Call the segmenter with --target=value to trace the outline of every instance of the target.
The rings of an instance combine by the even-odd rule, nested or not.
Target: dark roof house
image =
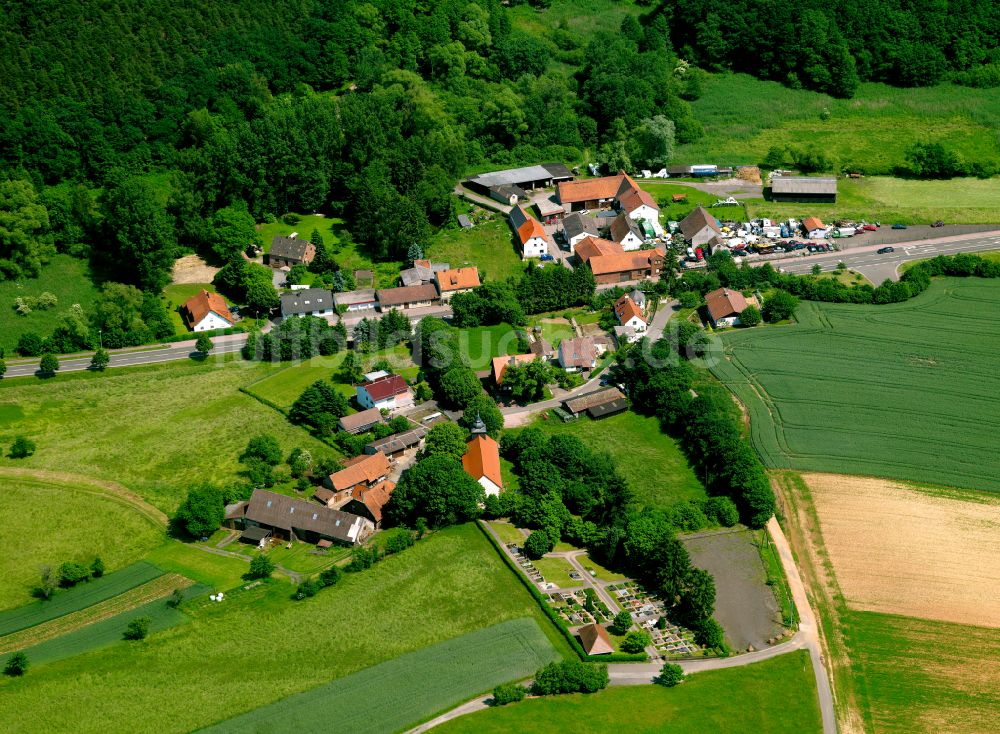
[[[308,288],[284,293],[280,295],[281,311],[282,317],[312,315],[325,315],[332,314],[334,309],[334,296],[330,290],[317,288]]]
[[[269,264],[273,267],[289,266],[297,264],[308,264],[315,258],[315,246],[308,241],[276,234],[273,239],[269,255]]]
[[[338,425],[340,429],[353,434],[363,433],[384,421],[381,412],[378,408],[371,408],[357,413],[341,417],[338,421]]]
[[[705,244],[714,236],[721,234],[721,228],[715,218],[711,216],[704,207],[699,206],[680,222],[679,226],[684,239],[695,245]]]

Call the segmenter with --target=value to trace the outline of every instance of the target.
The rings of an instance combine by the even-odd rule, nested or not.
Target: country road
[[[895,251],[891,253],[880,254],[876,251],[887,245],[871,245],[823,255],[801,255],[767,261],[773,267],[787,273],[808,274],[817,263],[826,272],[834,271],[839,262],[844,262],[849,268],[860,272],[877,285],[888,279],[899,280],[899,265],[905,262],[930,258],[939,255],[951,255],[955,253],[1000,250],[1000,232],[986,232],[973,235],[961,235],[925,240],[895,243],[891,245]],[[764,265],[764,260],[751,263],[755,266]]]
[[[838,734],[831,686],[824,663],[816,618],[807,598],[805,587],[794,561],[790,546],[776,518],[772,517],[767,526],[785,572],[800,619],[799,631],[785,642],[754,652],[722,658],[677,661],[686,674],[696,674],[702,672],[750,665],[798,650],[808,650],[817,686],[818,700],[821,714],[823,734]],[[636,685],[652,685],[662,666],[661,662],[636,664],[620,663],[608,665],[610,684],[615,686]],[[491,696],[485,695],[468,701],[408,731],[407,734],[420,734],[453,719],[488,708]]]

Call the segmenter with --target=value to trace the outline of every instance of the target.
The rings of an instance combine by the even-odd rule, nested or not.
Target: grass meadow
[[[97,555],[101,557],[109,573],[140,559],[151,549],[163,542],[164,527],[114,499],[85,491],[75,482],[3,476],[0,495],[0,545],[4,550],[0,557],[0,609],[20,606],[31,602],[31,590],[39,581],[39,567],[46,565],[55,568],[68,561],[90,564]],[[45,528],[57,528],[58,532],[44,532]]]
[[[487,734],[513,732],[573,732],[577,734],[602,734],[627,731],[633,734],[697,734],[710,731],[737,731],[799,734],[822,730],[813,674],[806,651],[797,651],[752,665],[695,674],[678,687],[668,689],[657,685],[612,687],[593,694],[564,695],[535,699],[458,718],[441,726],[440,734]]]
[[[690,467],[677,442],[661,432],[656,418],[640,416],[632,411],[628,411],[596,422],[584,417],[565,424],[551,415],[548,420],[539,420],[532,424],[549,434],[569,434],[577,436],[591,449],[607,452],[612,456],[619,471],[628,481],[634,492],[636,504],[665,508],[685,500],[706,498],[705,490]]]
[[[467,359],[472,369],[479,371],[490,369],[493,357],[518,354],[518,342],[515,328],[506,323],[497,325],[460,329],[458,335],[458,345],[461,352]]]
[[[301,429],[278,417],[273,410],[237,390],[283,368],[279,365],[212,359],[202,363],[183,361],[132,369],[112,370],[102,374],[73,373],[42,382],[32,378],[0,381],[0,445],[9,445],[15,435],[25,435],[37,443],[37,453],[25,460],[0,459],[0,465],[68,472],[121,483],[167,513],[174,511],[192,482],[227,482],[236,479],[240,468],[237,460],[249,437],[266,431],[276,436],[286,454],[297,446],[310,449],[315,457],[335,452]]]
[[[0,346],[10,358],[21,335],[31,331],[47,337],[59,322],[60,315],[74,304],[79,304],[89,313],[97,299],[98,290],[93,281],[89,265],[86,261],[63,254],[58,254],[43,268],[38,279],[23,279],[12,281],[0,281]],[[35,310],[24,316],[18,315],[14,308],[14,300],[20,296],[37,296],[44,292],[50,292],[58,298],[56,307],[46,310]]]
[[[966,88],[948,84],[919,88],[898,88],[872,83],[861,84],[854,99],[840,100],[816,92],[790,89],[777,82],[761,81],[745,74],[721,74],[708,77],[701,97],[691,106],[706,130],[704,137],[694,143],[676,146],[675,163],[756,164],[763,160],[771,146],[814,144],[833,160],[833,168],[846,167],[872,174],[891,174],[896,166],[905,165],[905,152],[913,143],[928,140],[947,144],[967,160],[1000,160],[997,129],[1000,119],[1000,100],[991,90]]]
[[[441,229],[431,237],[424,255],[436,262],[446,262],[453,268],[473,266],[478,268],[481,280],[500,281],[512,276],[519,276],[524,270],[520,255],[515,249],[512,231],[505,218],[495,214],[493,218],[470,229],[450,228]]]
[[[188,732],[308,690],[401,655],[507,620],[530,617],[537,621],[559,654],[571,653],[518,580],[503,564],[476,525],[468,524],[435,533],[413,547],[302,602],[290,601],[291,587],[280,579],[246,590],[240,588],[227,593],[225,602],[216,605],[204,598],[192,601],[183,608],[193,622],[162,631],[139,645],[116,645],[58,662],[35,666],[27,678],[0,680],[0,730],[26,733],[72,730],[79,733]]]
[[[337,730],[360,734],[378,734],[400,730],[473,696],[490,690],[498,684],[527,677],[558,656],[534,619],[522,618],[472,632],[362,670],[349,676],[202,730],[206,734],[228,734],[252,730],[256,732],[321,731],[334,720]]]
[[[750,411],[752,442],[769,467],[870,475],[950,486],[1000,491],[1000,462],[995,437],[1000,429],[1000,378],[994,361],[1000,346],[1000,333],[992,326],[1000,316],[1000,282],[976,279],[948,279],[935,282],[927,291],[909,302],[883,306],[862,306],[802,303],[797,312],[798,324],[790,328],[746,330],[723,336],[724,358],[712,366],[713,373],[734,391]]]

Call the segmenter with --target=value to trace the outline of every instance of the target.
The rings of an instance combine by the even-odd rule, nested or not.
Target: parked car
[[[895,223],[897,224],[893,224],[891,228],[894,230],[905,230],[907,229],[907,225],[900,223]]]
[[[877,250],[877,254],[887,254],[895,252],[894,247],[884,247]]]
[[[542,262],[553,261],[554,257],[550,254],[546,253],[546,254],[541,255],[540,259]]]
[[[864,225],[863,225],[862,229],[866,231],[875,231],[879,228],[874,224],[866,224]]]
[[[945,223],[941,220],[939,220],[932,223],[931,227],[936,228],[943,227]]]

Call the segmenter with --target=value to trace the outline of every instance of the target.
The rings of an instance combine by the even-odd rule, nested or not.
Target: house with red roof
[[[196,332],[207,331],[232,327],[235,320],[221,295],[204,290],[188,300],[182,308],[182,314],[186,323],[191,330]]]
[[[624,327],[630,327],[636,332],[644,332],[648,326],[642,310],[628,294],[620,297],[614,304],[614,311],[620,325]]]
[[[540,222],[529,214],[521,206],[514,206],[509,215],[509,221],[517,237],[521,250],[523,259],[532,258],[538,258],[548,253],[548,238]]]
[[[400,375],[387,375],[373,380],[368,380],[356,386],[356,400],[364,408],[376,408],[392,411],[413,405],[413,392]]]
[[[359,486],[352,490],[350,498],[342,507],[342,511],[368,519],[372,522],[376,530],[381,528],[381,523],[383,515],[383,509],[389,500],[396,486],[393,482],[386,480],[371,486]]]

